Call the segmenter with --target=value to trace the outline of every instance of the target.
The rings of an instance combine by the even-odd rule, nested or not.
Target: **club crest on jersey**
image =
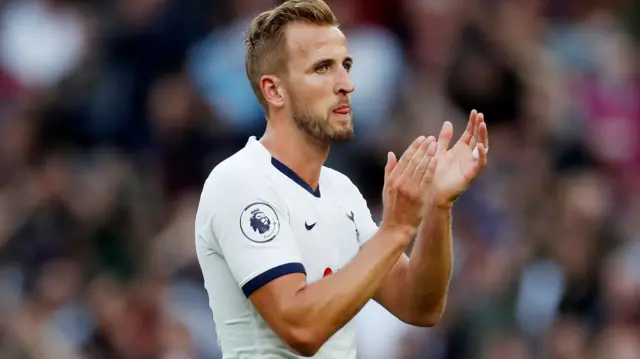
[[[278,235],[280,227],[279,219],[273,207],[266,203],[257,202],[246,207],[243,211],[240,218],[240,226],[243,233],[249,240],[258,243],[265,243],[271,241]]]
[[[350,213],[346,213],[347,216],[353,223],[355,231],[357,242],[360,242],[360,235],[355,219],[355,215],[353,211],[348,212]]]

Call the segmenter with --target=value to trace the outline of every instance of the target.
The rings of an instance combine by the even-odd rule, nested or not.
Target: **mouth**
[[[332,112],[338,114],[343,115],[347,115],[351,113],[351,107],[348,105],[342,105],[335,108],[334,108]]]

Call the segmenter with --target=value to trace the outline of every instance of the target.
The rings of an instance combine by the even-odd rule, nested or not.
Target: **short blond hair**
[[[330,7],[322,0],[288,0],[275,8],[260,14],[252,20],[245,37],[245,45],[246,49],[245,60],[246,72],[254,92],[262,107],[267,111],[267,104],[260,87],[260,77],[266,74],[277,74],[285,67],[287,58],[285,32],[287,25],[298,21],[321,25],[328,25],[333,26],[337,25],[337,19]]]

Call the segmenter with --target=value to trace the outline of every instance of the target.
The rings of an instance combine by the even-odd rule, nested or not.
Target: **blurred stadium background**
[[[375,304],[368,305],[358,317],[361,358],[480,359],[640,359],[640,56],[640,2],[630,0],[330,0],[348,36],[355,61],[353,76],[358,89],[353,97],[358,139],[333,150],[329,164],[347,173],[360,187],[377,217],[380,212],[379,196],[386,150],[402,151],[418,134],[435,134],[444,120],[454,121],[458,136],[472,108],[485,112],[491,135],[490,166],[455,208],[455,270],[446,314],[438,327],[421,329],[404,326]],[[261,133],[265,121],[244,74],[242,34],[251,16],[273,4],[272,0],[0,0],[0,358],[35,359],[109,358],[120,359],[219,359],[214,329],[193,248],[193,218],[202,182],[215,164],[243,146],[248,136]]]

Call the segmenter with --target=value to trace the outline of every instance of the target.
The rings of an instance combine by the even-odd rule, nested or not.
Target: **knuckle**
[[[417,202],[421,202],[422,198],[421,192],[420,192],[418,187],[417,186],[413,189],[412,194],[412,198]]]
[[[406,185],[403,189],[404,194],[408,199],[413,200],[415,199],[416,193],[415,189],[411,187],[407,186]]]

